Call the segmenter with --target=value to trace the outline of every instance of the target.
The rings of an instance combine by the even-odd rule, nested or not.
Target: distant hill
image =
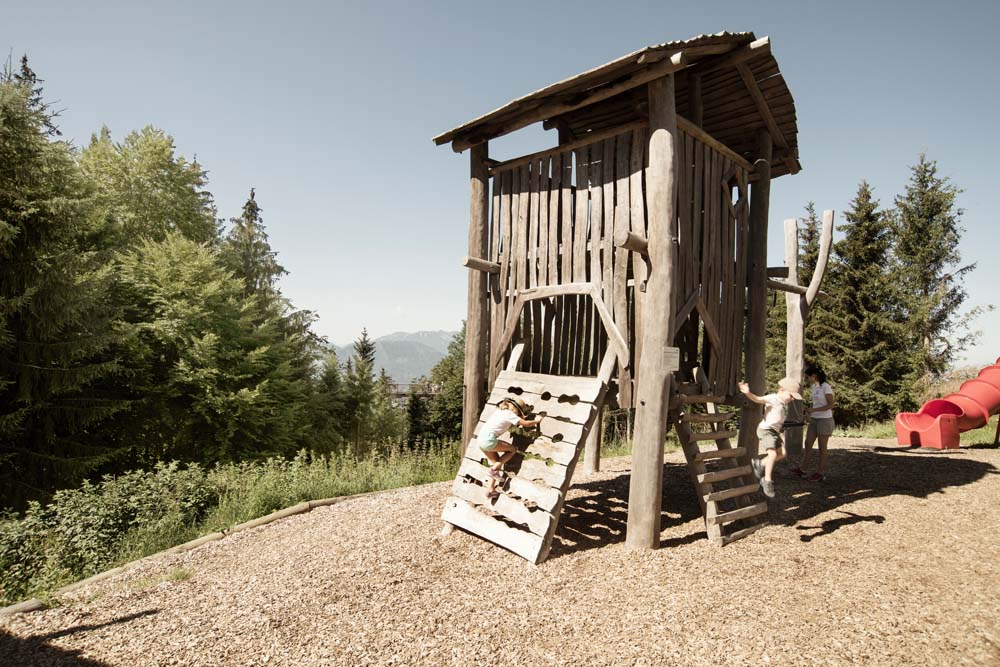
[[[439,331],[398,332],[375,339],[375,369],[376,373],[383,367],[396,383],[408,383],[419,377],[426,375],[447,353],[447,347],[457,332]],[[341,363],[345,363],[353,356],[353,344],[334,347]]]

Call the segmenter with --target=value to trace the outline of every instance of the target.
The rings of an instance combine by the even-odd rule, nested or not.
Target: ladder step
[[[702,389],[700,383],[688,382],[681,382],[677,384],[678,392],[685,395],[692,395],[701,393]]]
[[[740,457],[746,453],[746,449],[741,447],[735,447],[735,448],[712,450],[699,452],[695,457],[695,461],[703,461],[716,459]]]
[[[768,524],[762,522],[733,532],[732,534],[721,536],[720,547],[747,536]]]
[[[712,414],[694,413],[686,413],[681,416],[681,423],[717,423],[724,422],[735,416],[733,413],[716,413]]]
[[[733,438],[738,435],[738,431],[727,430],[729,431],[711,431],[703,433],[692,433],[688,439],[693,442],[713,440],[714,441]]]
[[[738,487],[704,494],[703,498],[706,503],[715,502],[746,495],[754,493],[760,489],[760,485],[756,483]]]
[[[746,507],[705,518],[708,524],[723,524],[750,517],[766,513],[768,509],[766,501]]]
[[[734,478],[753,474],[752,469],[749,465],[718,471],[709,472],[697,475],[696,479],[699,484],[707,484]]]
[[[706,403],[722,403],[726,401],[727,397],[725,396],[701,394],[688,395],[680,394],[675,399],[677,403],[681,404]]]

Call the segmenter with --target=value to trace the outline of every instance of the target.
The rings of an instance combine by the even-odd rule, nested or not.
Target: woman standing
[[[803,411],[810,416],[810,420],[799,467],[793,469],[793,473],[810,481],[821,482],[825,480],[824,472],[826,467],[828,442],[835,426],[833,415],[835,401],[832,389],[828,383],[824,371],[815,365],[811,365],[804,371],[807,381],[811,384],[812,404]],[[818,440],[819,447],[819,463],[816,472],[808,476],[805,472],[812,444]]]

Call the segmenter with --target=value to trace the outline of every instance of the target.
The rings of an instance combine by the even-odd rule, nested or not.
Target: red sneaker
[[[806,480],[812,482],[821,482],[825,481],[825,476],[818,472],[811,474]]]

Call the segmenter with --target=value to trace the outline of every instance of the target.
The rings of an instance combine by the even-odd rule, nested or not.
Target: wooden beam
[[[468,271],[467,322],[466,326],[462,442],[469,442],[476,426],[479,414],[485,400],[485,383],[487,360],[487,341],[489,322],[487,303],[488,297],[486,275],[483,271]],[[481,144],[470,151],[470,219],[468,233],[469,257],[482,257],[488,254],[489,199],[488,152],[488,144]]]
[[[477,257],[473,257],[466,255],[463,261],[463,266],[490,274],[499,274],[501,267],[499,263],[486,260]]]
[[[767,267],[767,276],[770,278],[789,278],[789,266],[784,266],[782,267]],[[794,280],[791,282],[795,282]],[[787,226],[787,220],[786,223]]]
[[[754,58],[772,53],[769,37],[765,36],[744,47],[732,51],[726,55],[717,58],[707,59],[695,65],[688,70],[690,76],[697,76],[742,64]]]
[[[788,152],[789,146],[775,119],[765,98],[754,78],[753,74],[747,65],[740,63],[737,68],[747,90],[753,99],[758,112],[763,119],[774,144],[784,156],[782,160],[789,172],[795,174],[798,170],[796,161]]]
[[[537,122],[591,105],[650,82],[679,70],[687,64],[684,52],[677,52],[669,59],[628,76],[622,81],[610,86],[600,87],[585,94],[572,96],[573,102],[547,102],[528,112],[520,114],[504,122],[485,131],[480,135],[461,133],[452,140],[452,147],[455,152],[460,152],[492,138],[499,137]]]
[[[614,231],[614,242],[616,247],[624,248],[648,258],[648,240],[644,237],[623,227],[620,227]]]
[[[674,278],[676,258],[676,235],[677,147],[678,131],[675,104],[675,84],[673,75],[669,74],[650,82],[648,88],[650,126],[646,182],[650,268],[644,306],[645,325],[640,333],[642,348],[648,352],[642,355],[637,372],[635,431],[629,490],[626,547],[636,549],[653,549],[659,547],[661,516],[663,453],[671,389],[672,373],[667,369],[666,355],[659,352],[669,347],[668,334],[673,331]]]

